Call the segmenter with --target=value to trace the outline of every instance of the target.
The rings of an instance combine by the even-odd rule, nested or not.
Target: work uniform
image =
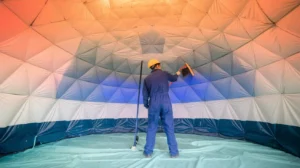
[[[151,72],[151,74],[146,77],[144,81],[143,92],[143,102],[145,107],[148,108],[148,128],[147,133],[146,144],[144,148],[144,155],[152,155],[155,144],[155,140],[159,118],[161,119],[167,138],[169,149],[171,156],[175,156],[178,155],[178,149],[176,140],[174,132],[174,126],[172,106],[168,92],[169,90],[169,82],[167,81],[173,82],[177,81],[178,75],[171,75],[170,73],[163,71],[159,69],[156,69]]]

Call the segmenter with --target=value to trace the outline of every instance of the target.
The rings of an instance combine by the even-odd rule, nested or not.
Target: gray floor
[[[202,168],[290,168],[300,168],[300,159],[284,152],[267,147],[247,142],[236,140],[231,140],[215,137],[211,137],[195,135],[177,134],[177,139],[180,150],[180,157],[176,158],[170,158],[168,152],[165,135],[160,132],[157,136],[155,150],[152,158],[144,158],[142,153],[145,142],[145,134],[139,134],[140,140],[136,151],[132,151],[130,148],[133,142],[133,134],[106,134],[92,135],[64,140],[35,147],[34,149],[30,149],[20,153],[0,158],[0,168],[7,168],[71,168],[76,167],[81,168],[98,168],[102,167],[107,168],[119,167],[130,168],[142,167],[189,168],[197,167]]]

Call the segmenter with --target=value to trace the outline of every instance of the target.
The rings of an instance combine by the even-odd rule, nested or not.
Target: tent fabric
[[[95,134],[118,133],[134,132],[135,123],[135,119],[125,118],[127,119],[103,119],[89,120],[63,121],[49,122],[39,123],[21,124],[14,126],[0,129],[1,134],[9,137],[9,141],[5,141],[1,143],[1,152],[4,154],[21,151],[29,148],[33,148],[34,146],[73,137]],[[175,129],[175,133],[188,134],[198,134],[212,136],[218,136],[226,138],[235,138],[241,140],[251,141],[260,144],[268,146],[291,153],[297,156],[299,151],[299,143],[296,141],[299,137],[299,127],[253,121],[227,120],[223,119],[219,120],[215,119],[174,119]],[[144,132],[147,130],[147,119],[139,119],[139,131]],[[159,133],[163,131],[163,128],[161,122],[158,129]],[[129,138],[128,141],[132,142]]]
[[[169,92],[173,105],[177,132],[186,133],[211,133],[217,136],[233,137],[252,141],[284,150],[300,157],[299,143],[300,139],[300,23],[297,18],[300,14],[300,0],[215,0],[210,1],[200,0],[164,0],[160,1],[124,0],[33,0],[2,0],[0,6],[0,153],[5,154],[23,150],[40,143],[50,142],[64,138],[94,133],[123,132],[133,132],[137,99],[140,62],[155,58],[161,61],[163,69],[173,73],[186,61],[195,71],[195,77],[178,78],[178,82],[172,84]],[[140,107],[141,128],[147,120],[147,110]],[[144,65],[142,80],[151,71]]]
[[[136,168],[162,167],[167,168],[180,168],[184,167],[188,168],[203,167],[225,168],[236,167],[241,167],[250,168],[254,167],[277,168],[298,168],[300,165],[300,159],[284,152],[267,147],[251,143],[238,141],[233,139],[225,139],[217,137],[212,137],[196,135],[177,134],[177,138],[180,149],[180,157],[176,158],[170,158],[166,144],[166,138],[164,134],[158,133],[156,142],[157,146],[151,158],[145,158],[141,153],[143,149],[143,145],[146,141],[146,135],[143,133],[139,134],[140,142],[137,146],[137,150],[133,151],[127,147],[133,144],[128,139],[132,138],[132,134],[121,133],[121,134],[113,133],[115,134],[97,135],[91,135],[82,137],[66,139],[58,142],[48,143],[50,144],[35,147],[24,152],[13,155],[6,156],[0,159],[2,168],[9,168],[24,167],[37,168],[42,166],[49,167],[86,167],[90,168],[99,167],[106,167],[119,168],[121,167]]]

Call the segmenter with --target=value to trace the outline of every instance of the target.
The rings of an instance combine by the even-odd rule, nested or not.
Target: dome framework
[[[138,85],[140,62],[155,58],[161,61],[164,70],[175,73],[180,66],[187,62],[194,71],[195,76],[181,77],[171,87],[169,92],[173,105],[175,121],[175,129],[177,133],[206,134],[246,140],[286,151],[296,156],[300,156],[300,61],[300,23],[298,18],[300,14],[300,0],[160,0],[156,1],[144,0],[2,0],[0,6],[0,154],[6,154],[24,150],[36,145],[55,141],[71,137],[100,133],[132,132],[135,126],[136,104],[138,96]],[[147,110],[140,106],[139,130],[146,131],[147,117]],[[151,72],[143,65],[143,79]]]

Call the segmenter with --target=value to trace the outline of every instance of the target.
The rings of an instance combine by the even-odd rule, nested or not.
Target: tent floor
[[[232,140],[206,136],[182,134],[176,134],[180,152],[179,158],[170,158],[168,152],[165,135],[162,132],[157,134],[155,150],[152,158],[144,158],[142,153],[146,135],[143,133],[139,134],[139,144],[136,151],[132,151],[130,148],[133,142],[133,133],[129,134],[99,134],[67,139],[56,142],[38,146],[33,149],[0,158],[0,168],[14,168],[18,167],[27,168],[70,168],[75,167],[92,168],[107,167],[111,168],[116,167],[132,168],[141,167],[151,167],[190,168],[199,167],[204,168],[208,167],[217,168],[263,168],[300,168],[300,159],[284,152],[267,147],[247,142],[236,140]]]

